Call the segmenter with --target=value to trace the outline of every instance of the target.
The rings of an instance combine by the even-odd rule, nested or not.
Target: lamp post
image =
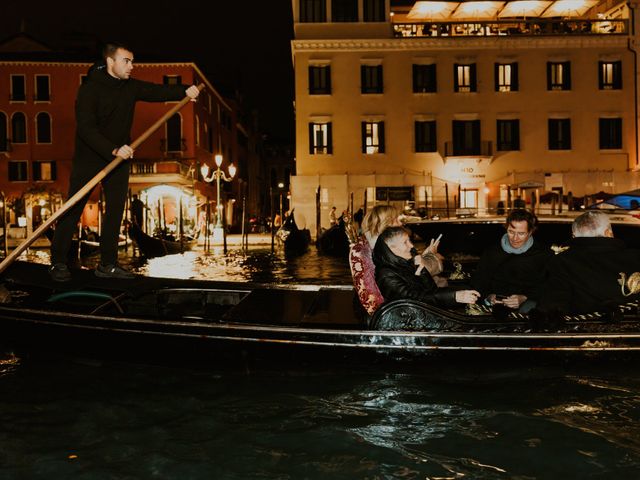
[[[223,206],[221,202],[221,197],[220,188],[221,180],[228,182],[232,181],[236,173],[236,166],[231,162],[228,167],[229,171],[229,176],[226,175],[221,169],[223,158],[221,154],[217,154],[213,157],[217,168],[212,171],[210,178],[209,175],[209,166],[204,162],[200,169],[204,181],[210,183],[216,179],[217,185],[216,222],[214,226],[214,240],[220,233],[224,233],[222,220],[223,210]]]

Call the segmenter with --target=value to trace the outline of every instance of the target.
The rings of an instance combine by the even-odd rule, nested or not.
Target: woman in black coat
[[[376,281],[384,298],[387,302],[401,299],[411,299],[441,306],[453,306],[457,303],[475,303],[480,294],[474,290],[456,290],[449,288],[438,288],[432,277],[426,269],[415,265],[413,249],[413,245],[409,238],[409,232],[403,227],[389,227],[381,233],[374,247],[373,258],[376,268]]]

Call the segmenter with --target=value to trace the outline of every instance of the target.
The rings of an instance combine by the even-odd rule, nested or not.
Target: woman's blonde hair
[[[370,210],[364,218],[362,224],[362,231],[372,236],[377,236],[396,221],[399,215],[398,211],[393,205],[376,205]]]

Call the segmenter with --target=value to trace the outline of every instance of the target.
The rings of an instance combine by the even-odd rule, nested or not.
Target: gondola
[[[171,254],[182,253],[189,250],[195,245],[196,241],[191,238],[186,238],[181,241],[172,240],[165,238],[151,236],[147,234],[135,223],[128,223],[128,233],[131,239],[133,240],[143,256],[147,258],[153,258]]]
[[[198,353],[209,358],[255,356],[263,358],[290,356],[315,360],[323,363],[383,360],[417,362],[430,361],[437,355],[463,353],[481,355],[525,352],[539,358],[546,352],[566,353],[606,352],[640,352],[640,313],[638,302],[621,305],[617,311],[564,318],[553,323],[541,323],[521,314],[498,316],[489,311],[447,310],[413,301],[398,301],[384,305],[371,319],[361,317],[353,307],[353,290],[346,286],[280,286],[240,283],[143,277],[115,282],[101,280],[87,270],[74,270],[72,281],[59,286],[50,284],[45,266],[26,262],[14,262],[3,276],[4,303],[0,303],[0,339],[17,351],[79,351],[93,355],[103,353],[119,356],[131,351],[146,355],[175,359]]]
[[[346,230],[346,223],[341,218],[337,224],[332,226],[328,229],[324,230],[319,236],[316,241],[317,250],[322,254],[347,259],[349,250],[349,239]]]
[[[285,220],[276,234],[284,246],[285,255],[290,256],[296,256],[304,254],[308,249],[311,239],[310,231],[307,229],[299,229],[295,221],[294,214],[294,210],[292,210]]]

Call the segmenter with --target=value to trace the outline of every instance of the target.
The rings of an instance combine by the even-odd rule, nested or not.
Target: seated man
[[[517,309],[522,312],[527,312],[533,308],[538,299],[546,277],[546,264],[552,254],[550,249],[539,244],[533,236],[537,226],[537,217],[532,213],[523,209],[515,209],[507,216],[505,224],[506,232],[501,238],[499,243],[490,247],[484,252],[476,269],[471,278],[471,285],[481,293],[487,304],[501,304],[512,309]]]
[[[438,288],[427,268],[416,264],[412,243],[409,237],[409,232],[403,227],[393,226],[385,229],[377,239],[373,253],[373,260],[375,264],[375,279],[386,302],[396,300],[411,299],[442,306],[453,306],[457,303],[475,303],[480,294],[474,290],[455,290],[451,288]]]
[[[625,273],[627,278],[633,272],[640,271],[640,250],[627,248],[622,240],[614,238],[608,214],[601,211],[588,211],[576,218],[572,226],[573,237],[569,249],[553,257],[548,264],[549,274],[538,308],[547,313],[556,312],[566,314],[573,314],[607,310],[614,305],[627,302],[629,298],[623,295],[619,281],[620,273]]]

